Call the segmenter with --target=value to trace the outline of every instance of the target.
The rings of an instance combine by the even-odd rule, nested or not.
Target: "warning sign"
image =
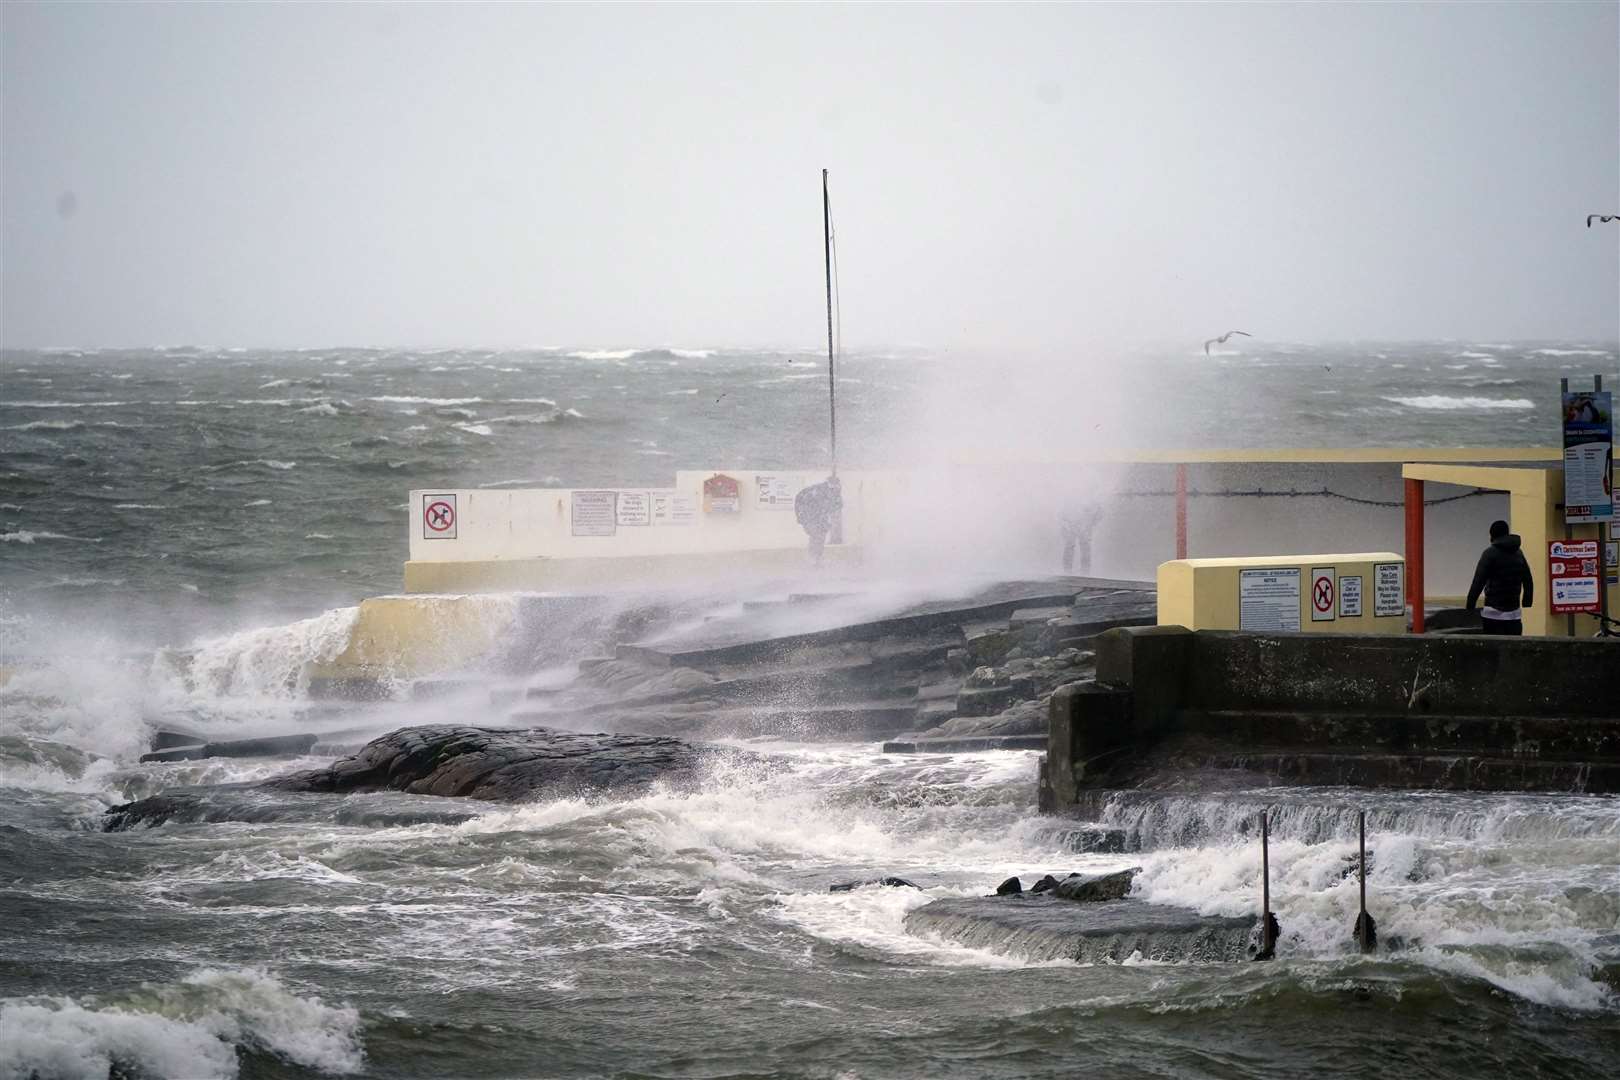
[[[571,495],[571,534],[577,537],[609,537],[616,535],[616,505],[618,493],[614,491],[573,491]]]
[[[791,510],[800,487],[797,481],[776,474],[755,474],[756,501],[758,509],[773,510]]]
[[[1339,577],[1338,581],[1339,593],[1339,617],[1344,618],[1359,617],[1363,614],[1362,603],[1362,577],[1357,575]]]
[[[1598,570],[1599,546],[1597,539],[1581,541],[1554,540],[1549,542],[1549,592],[1551,597],[1549,611],[1554,614],[1596,613],[1600,611],[1598,588],[1599,574]]]
[[[651,518],[653,526],[691,526],[697,521],[697,501],[695,496],[679,494],[672,492],[654,492],[651,496]]]
[[[649,526],[651,520],[649,495],[644,492],[621,492],[617,492],[617,503],[616,522],[619,527]]]
[[[1374,565],[1375,579],[1374,617],[1405,616],[1404,580],[1404,563],[1380,563]]]
[[[1247,631],[1273,631],[1298,632],[1301,627],[1300,569],[1296,568],[1249,569],[1240,571],[1240,594],[1239,629]]]
[[[1312,581],[1311,590],[1312,608],[1311,617],[1312,621],[1333,621],[1336,617],[1336,600],[1337,594],[1336,567],[1320,567],[1311,569]]]
[[[422,499],[422,534],[424,539],[457,539],[457,496],[453,492],[445,494],[423,494]]]

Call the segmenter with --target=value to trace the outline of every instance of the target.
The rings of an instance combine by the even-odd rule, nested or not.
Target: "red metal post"
[[[1412,610],[1412,632],[1423,633],[1425,628],[1424,611],[1425,584],[1424,579],[1424,545],[1425,541],[1424,498],[1424,480],[1407,478],[1405,482],[1405,547],[1407,600]]]
[[[1187,464],[1176,464],[1176,559],[1187,559]]]

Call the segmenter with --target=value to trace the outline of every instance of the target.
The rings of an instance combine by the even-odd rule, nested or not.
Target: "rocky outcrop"
[[[717,757],[746,755],[659,736],[572,733],[541,728],[516,730],[439,725],[401,729],[372,741],[354,755],[323,768],[269,780],[264,786],[285,791],[341,793],[390,789],[413,793],[511,802],[546,795],[646,787],[656,781],[688,781]]]
[[[253,785],[174,790],[107,810],[103,828],[112,832],[144,824],[209,820],[258,820],[254,815],[281,812],[267,796],[273,793],[324,793],[347,794],[386,791],[507,802],[599,792],[635,793],[655,783],[694,784],[709,767],[720,762],[761,764],[766,759],[748,753],[656,736],[576,733],[542,729],[496,729],[451,725],[402,728],[372,741],[355,754],[323,768],[294,773]],[[228,809],[220,809],[221,794],[229,794]]]

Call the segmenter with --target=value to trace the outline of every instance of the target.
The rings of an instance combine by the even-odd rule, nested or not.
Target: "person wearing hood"
[[[835,474],[821,483],[808,486],[799,491],[794,500],[796,519],[806,533],[809,541],[809,552],[813,565],[820,567],[829,534],[837,531],[843,506],[839,477]]]
[[[1497,520],[1490,527],[1491,544],[1483,552],[1478,562],[1465,603],[1467,611],[1472,612],[1483,591],[1485,605],[1481,611],[1485,634],[1522,635],[1521,606],[1533,604],[1533,583],[1530,568],[1521,550],[1520,536],[1510,533],[1507,521]]]

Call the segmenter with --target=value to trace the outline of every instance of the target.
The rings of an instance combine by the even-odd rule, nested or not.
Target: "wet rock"
[[[286,791],[341,793],[390,789],[419,794],[464,797],[507,802],[574,792],[643,788],[659,780],[688,780],[716,758],[740,756],[738,752],[694,745],[669,737],[621,734],[587,734],[543,729],[513,730],[447,725],[399,729],[369,743],[356,754],[323,768],[268,780],[264,786]]]
[[[1021,881],[1017,876],[1007,879],[997,886],[995,892],[997,896],[1018,895],[1023,892]]]
[[[1058,886],[1059,882],[1052,874],[1046,874],[1032,887],[1031,892],[1035,894],[1040,894],[1053,891]]]
[[[206,742],[196,745],[183,745],[143,754],[138,760],[142,763],[199,760],[216,757],[236,758],[307,754],[317,742],[317,736],[310,733],[217,742]]]
[[[963,648],[952,648],[946,654],[945,661],[950,673],[958,675],[965,674],[969,669],[972,662],[969,652]]]
[[[708,767],[719,762],[762,763],[767,759],[740,751],[692,744],[671,738],[639,735],[587,734],[540,729],[490,729],[450,724],[400,729],[374,740],[353,755],[322,768],[274,778],[259,784],[176,790],[109,809],[104,819],[104,830],[116,831],[144,824],[206,820],[256,820],[282,812],[271,799],[256,803],[252,794],[277,792],[346,794],[391,791],[507,802],[599,792],[639,792],[654,783],[694,784]]]
[[[974,669],[966,680],[966,686],[970,688],[986,688],[1007,686],[1010,682],[1010,676],[1004,671],[995,667],[986,665]]]
[[[1128,896],[1133,880],[1141,871],[1140,866],[1112,873],[1087,875],[1072,874],[1056,884],[1053,890],[1054,895],[1064,899],[1081,902],[1104,902],[1121,900]]]
[[[865,886],[876,885],[886,887],[921,889],[921,886],[902,878],[894,876],[885,877],[835,884],[829,887],[829,892],[849,892]]]

